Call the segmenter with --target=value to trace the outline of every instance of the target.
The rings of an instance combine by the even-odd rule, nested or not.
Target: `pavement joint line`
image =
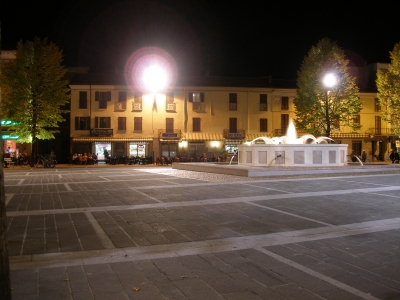
[[[338,181],[350,182],[359,183],[363,183],[357,180],[350,180],[346,179],[346,180],[339,178],[335,179]],[[371,182],[368,182],[369,185],[373,185],[383,187],[387,187],[392,185],[380,184],[375,183]]]
[[[349,224],[343,226],[329,227],[320,227],[316,228],[274,233],[268,234],[247,236],[183,243],[108,249],[61,253],[37,254],[14,256],[9,257],[11,270],[33,269],[47,267],[61,267],[77,265],[99,264],[126,261],[135,261],[159,258],[166,258],[180,256],[195,255],[228,251],[236,251],[246,249],[253,249],[264,247],[330,239],[391,230],[396,230],[400,229],[400,218]]]
[[[314,219],[310,219],[312,218],[305,217],[295,214],[283,211],[284,210],[281,210],[273,208],[263,205],[258,204],[250,201],[248,201],[245,203],[252,205],[268,210],[269,210],[281,213],[287,215],[294,216],[294,217],[310,221],[321,224],[322,225],[335,227],[338,225],[335,225],[321,221]]]
[[[69,192],[74,192],[74,190],[70,187],[69,183],[65,183],[62,185],[64,185],[68,193]]]
[[[170,180],[166,179],[159,179],[160,182],[162,182],[176,186],[180,186],[181,185],[180,183],[171,181],[172,180],[177,180],[175,179],[168,179]]]
[[[103,245],[106,249],[114,249],[116,248],[112,241],[104,231],[103,229],[91,212],[85,212],[86,217],[87,217],[94,229],[97,235],[100,239]]]
[[[273,252],[261,247],[254,248],[255,249],[281,262],[297,269],[312,276],[322,280],[330,284],[348,292],[361,298],[367,300],[379,300],[379,299],[369,294],[354,288],[346,284],[334,279],[324,275],[311,269],[301,265],[293,261],[279,255]]]
[[[5,203],[6,208],[8,204],[11,200],[15,194],[13,193],[5,193],[5,198],[6,196]]]
[[[102,183],[107,183],[111,181],[112,180],[108,179],[104,176],[99,176],[99,178],[103,178],[105,180],[88,181],[70,182],[70,184],[83,184]],[[25,186],[30,186],[32,185],[36,187],[37,183],[28,183],[22,184],[26,180],[21,180],[16,184],[8,184],[7,181],[18,180],[16,179],[6,179],[5,182],[5,187],[8,187],[19,186],[23,184]],[[49,185],[53,185],[60,184],[60,182],[45,182],[47,183],[42,183],[40,184]],[[113,182],[130,182],[133,180],[131,179],[128,179],[124,180],[113,180]],[[135,179],[136,183],[138,181],[147,181],[150,179],[148,178],[142,178],[140,179]],[[146,187],[142,187],[145,188],[161,188],[166,186],[148,186]],[[161,181],[165,178],[156,178],[152,177],[151,179],[153,180],[157,180]],[[177,183],[175,184],[180,186],[184,185],[189,185],[187,184],[181,184]],[[198,186],[200,184],[196,183],[198,184],[190,184],[194,186]],[[217,185],[219,183],[208,183],[213,185]],[[164,181],[166,182],[170,184],[172,183],[169,181]]]
[[[380,196],[391,197],[396,198],[400,198],[400,196],[390,195],[386,194],[374,193],[369,193],[372,194]]]
[[[144,204],[96,207],[73,208],[67,209],[21,211],[7,212],[7,216],[40,215],[63,213],[73,213],[85,211],[99,211],[122,210],[130,210],[147,209],[158,208],[179,207],[183,207],[205,205],[225,204],[228,203],[265,201],[291,198],[314,197],[337,195],[342,195],[356,193],[365,193],[389,191],[393,191],[400,190],[400,186],[390,186],[386,187],[372,188],[327,191],[309,192],[295,193],[276,195],[253,196],[250,198],[246,197],[224,198],[210,199],[198,200],[187,202],[165,202]],[[143,189],[140,186],[134,189],[138,192]],[[91,190],[85,190],[86,192]],[[62,191],[58,192],[62,194]]]
[[[263,186],[260,186],[252,184],[247,183],[243,183],[243,185],[248,186],[255,187],[268,190],[271,191],[276,191],[284,193],[293,193],[293,192],[281,190],[280,189],[276,189]]]
[[[158,199],[157,198],[147,194],[143,192],[138,190],[135,188],[128,188],[142,195],[142,196],[146,196],[145,197],[159,203],[164,203],[164,202]]]

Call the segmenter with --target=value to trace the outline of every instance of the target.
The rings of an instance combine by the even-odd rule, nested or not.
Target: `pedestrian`
[[[357,161],[356,154],[354,150],[352,150],[351,157],[352,162],[356,162]]]
[[[396,152],[398,156],[398,153],[393,150],[395,149],[392,149],[390,154],[389,157],[390,161],[393,163],[395,163],[396,154]]]
[[[365,150],[363,150],[361,156],[363,164],[364,163],[366,162],[367,155]]]
[[[394,163],[397,163],[398,164],[400,160],[400,155],[396,150],[394,153]]]

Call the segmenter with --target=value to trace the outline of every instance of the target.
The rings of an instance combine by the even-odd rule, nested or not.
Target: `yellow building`
[[[277,82],[272,83],[270,78],[244,79],[204,77],[182,80],[169,90],[155,95],[142,93],[125,85],[117,84],[113,85],[103,84],[101,80],[92,80],[93,84],[74,82],[70,85],[71,91],[71,153],[97,153],[101,161],[105,150],[112,156],[121,157],[137,156],[150,157],[153,161],[158,157],[181,157],[196,160],[204,153],[209,157],[222,155],[226,152],[231,153],[237,149],[237,145],[260,136],[280,136],[285,134],[290,118],[295,118],[293,100],[296,94],[296,88],[272,87],[288,85]],[[369,161],[382,154],[387,156],[394,143],[396,137],[390,134],[390,128],[379,116],[380,107],[377,103],[376,92],[367,93],[363,92],[359,95],[364,104],[358,118],[362,127],[355,133],[346,128],[331,132],[331,137],[337,142],[349,145],[348,153],[354,150],[359,155],[363,149],[367,152]],[[114,75],[109,82],[121,82]]]

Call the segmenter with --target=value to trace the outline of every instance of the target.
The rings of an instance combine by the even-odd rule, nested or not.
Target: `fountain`
[[[238,146],[238,164],[246,166],[289,166],[310,167],[343,166],[347,164],[347,144],[337,144],[331,139],[327,137],[315,137],[310,134],[304,135],[298,139],[296,129],[291,119],[285,136],[269,138],[267,137],[259,137],[248,143],[242,144]]]

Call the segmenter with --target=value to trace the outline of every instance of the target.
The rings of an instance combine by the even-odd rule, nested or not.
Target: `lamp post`
[[[161,66],[157,64],[153,64],[146,68],[143,73],[143,81],[145,88],[153,94],[152,120],[152,127],[153,145],[152,158],[154,164],[154,148],[157,138],[154,137],[154,110],[157,110],[157,104],[156,97],[156,93],[166,88],[168,83],[168,77],[167,73]],[[158,145],[157,148],[158,150]]]
[[[329,89],[337,85],[337,78],[335,74],[331,73],[327,73],[324,77],[323,79],[323,83],[326,89],[325,98],[325,110],[326,130],[326,137],[330,137],[330,128],[329,109],[329,99],[328,95],[329,93]]]
[[[163,68],[158,65],[152,65],[150,66],[144,70],[143,77],[143,81],[146,87],[153,95],[152,119],[152,130],[154,136],[153,114],[155,109],[157,109],[156,97],[156,93],[166,87],[168,78],[167,79],[167,74]]]

